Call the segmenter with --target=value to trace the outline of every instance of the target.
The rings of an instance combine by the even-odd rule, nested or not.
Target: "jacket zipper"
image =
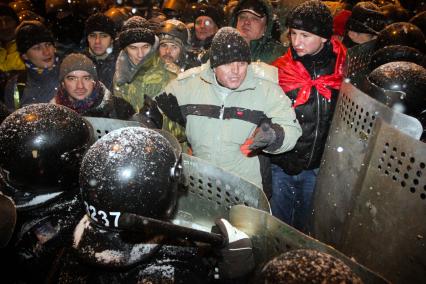
[[[224,104],[222,104],[221,107],[219,117],[220,120],[223,120],[224,110]]]
[[[316,90],[316,94],[317,112],[317,121],[315,129],[315,133],[314,140],[309,160],[307,167],[308,168],[310,167],[313,157],[316,144],[318,136],[319,123],[320,119],[319,120],[320,104],[318,90]],[[314,63],[314,78],[312,79],[316,79],[316,70],[315,61]]]

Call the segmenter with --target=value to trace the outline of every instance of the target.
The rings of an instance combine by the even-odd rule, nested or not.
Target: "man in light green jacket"
[[[270,181],[265,178],[271,175],[268,161],[263,152],[274,154],[284,152],[292,149],[301,134],[301,129],[289,100],[277,83],[278,78],[277,69],[264,63],[250,63],[250,50],[248,44],[235,28],[226,27],[219,30],[213,39],[209,61],[200,67],[194,68],[180,74],[177,79],[170,82],[162,93],[155,97],[156,102],[161,111],[169,118],[185,127],[188,141],[192,147],[193,155],[206,160],[253,183],[267,191],[270,187]],[[143,109],[147,114],[149,109]]]

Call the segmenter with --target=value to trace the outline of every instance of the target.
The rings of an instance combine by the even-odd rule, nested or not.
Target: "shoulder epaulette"
[[[252,68],[254,76],[257,78],[263,79],[274,83],[278,83],[278,69],[274,66],[259,61],[257,62],[253,62],[250,64]]]

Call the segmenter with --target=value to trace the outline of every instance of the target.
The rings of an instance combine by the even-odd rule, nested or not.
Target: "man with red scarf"
[[[346,50],[342,43],[332,38],[333,20],[330,10],[320,1],[307,1],[294,8],[290,13],[287,20],[291,42],[291,46],[285,54],[271,64],[279,68],[279,84],[291,100],[303,132],[293,150],[279,155],[271,156],[272,162],[273,192],[271,200],[272,213],[285,222],[304,232],[308,232],[308,223],[312,210],[312,201],[318,170],[320,163],[342,80],[342,70],[346,55]]]

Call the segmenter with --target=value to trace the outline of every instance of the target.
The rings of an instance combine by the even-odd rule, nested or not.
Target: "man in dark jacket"
[[[19,73],[8,80],[5,89],[5,103],[8,109],[12,111],[26,105],[36,103],[45,103],[50,101],[55,94],[58,84],[58,59],[56,56],[53,36],[47,28],[39,21],[24,21],[17,27],[16,34],[16,38],[17,48],[26,66],[25,71]]]
[[[290,12],[287,23],[290,30],[291,46],[286,53],[272,64],[279,68],[279,83],[291,100],[303,132],[294,149],[286,153],[272,157],[273,167],[273,192],[271,201],[272,213],[282,220],[298,229],[306,232],[309,215],[311,211],[311,201],[315,186],[316,178],[333,114],[339,90],[342,80],[342,69],[346,54],[346,50],[340,42],[332,38],[332,18],[330,10],[320,1],[307,1],[297,6]]]
[[[60,66],[59,79],[61,84],[55,96],[52,100],[52,103],[66,106],[83,115],[89,116],[124,119],[129,119],[134,112],[132,106],[121,98],[113,96],[112,94],[98,78],[95,65],[89,58],[82,54],[72,53],[65,57]]]
[[[85,33],[87,37],[88,47],[85,53],[95,64],[100,81],[111,91],[113,78],[115,70],[115,66],[118,53],[114,50],[113,45],[116,32],[114,22],[107,16],[101,13],[96,13],[89,17],[86,22],[85,29]]]

